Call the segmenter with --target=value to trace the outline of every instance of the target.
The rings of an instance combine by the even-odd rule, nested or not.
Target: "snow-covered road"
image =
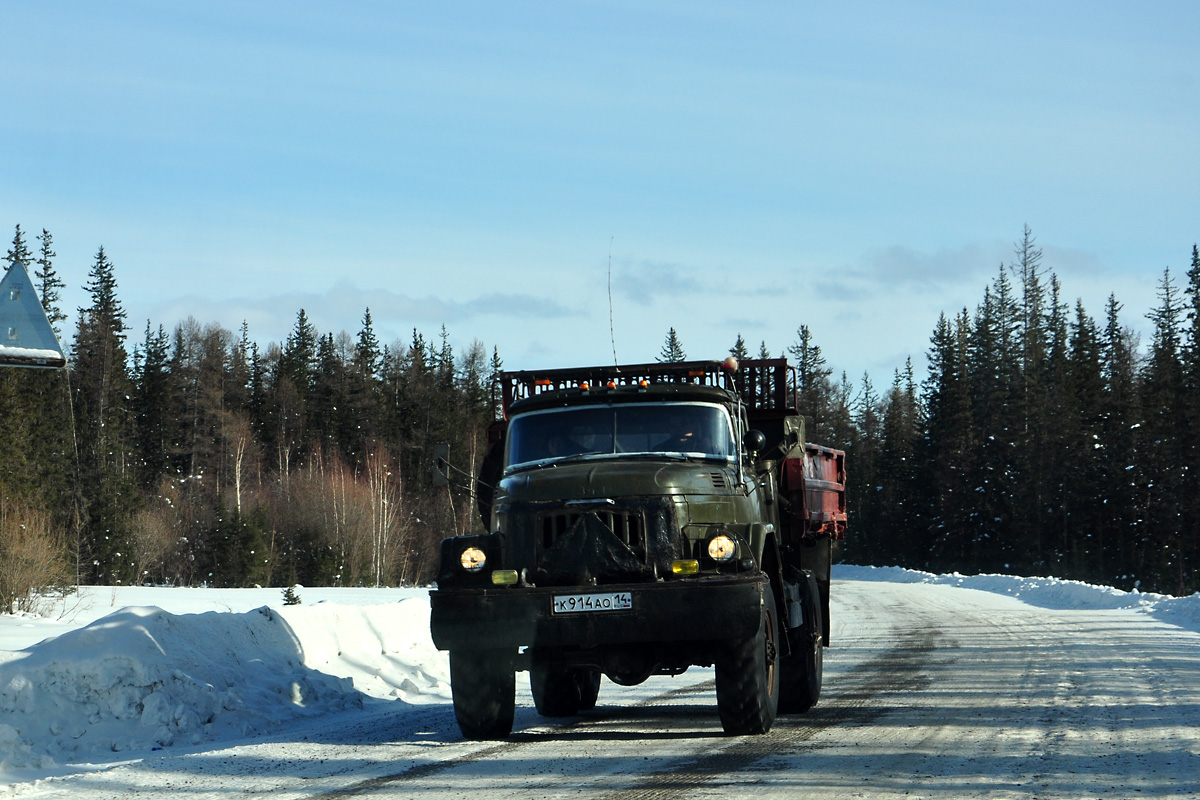
[[[834,647],[826,652],[824,693],[820,704],[806,715],[780,719],[766,737],[725,738],[719,731],[710,671],[694,670],[676,678],[654,678],[639,687],[622,688],[605,681],[595,713],[553,725],[537,716],[520,677],[516,733],[505,743],[464,742],[445,701],[421,705],[368,701],[364,707],[303,720],[287,732],[223,747],[172,748],[100,770],[10,786],[8,791],[23,797],[117,798],[180,795],[192,798],[269,795],[273,798],[342,797],[477,797],[500,798],[557,797],[653,798],[777,796],[834,797],[1194,797],[1200,794],[1200,635],[1127,608],[1037,606],[1003,595],[951,586],[952,580],[904,584],[875,573],[834,582]]]

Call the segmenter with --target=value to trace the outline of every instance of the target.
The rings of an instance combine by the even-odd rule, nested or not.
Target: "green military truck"
[[[503,373],[503,418],[488,432],[491,446],[476,483],[485,532],[442,540],[437,588],[430,593],[432,641],[449,654],[454,709],[463,735],[473,739],[503,738],[512,731],[516,671],[528,671],[536,709],[546,717],[571,716],[596,705],[602,674],[618,685],[637,685],[653,675],[677,675],[692,666],[715,666],[717,711],[727,734],[760,734],[769,731],[777,714],[804,712],[819,700],[823,653],[829,637],[829,579],[833,545],[845,531],[844,452],[805,443],[804,422],[796,407],[795,374],[784,359],[746,361],[726,360]]]

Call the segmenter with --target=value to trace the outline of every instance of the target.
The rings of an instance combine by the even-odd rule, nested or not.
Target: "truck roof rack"
[[[506,417],[511,403],[547,392],[586,387],[591,389],[650,386],[657,384],[686,384],[717,387],[737,392],[752,412],[797,413],[797,390],[795,369],[789,366],[785,358],[726,362],[710,361],[670,362],[643,364],[502,372],[499,377],[502,393],[503,410]]]

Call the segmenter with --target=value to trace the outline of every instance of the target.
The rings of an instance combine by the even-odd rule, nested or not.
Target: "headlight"
[[[480,571],[484,568],[486,561],[486,555],[481,549],[474,547],[469,547],[462,552],[460,559],[460,563],[464,570],[472,573]]]
[[[710,558],[718,562],[727,562],[733,558],[736,552],[736,544],[733,539],[726,535],[719,535],[714,537],[708,542],[707,551]]]

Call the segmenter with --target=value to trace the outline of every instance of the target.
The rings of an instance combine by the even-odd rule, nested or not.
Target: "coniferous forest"
[[[439,539],[480,526],[465,479],[450,489],[433,486],[430,467],[435,442],[450,442],[453,466],[471,475],[484,455],[485,433],[497,410],[492,378],[503,368],[499,353],[477,341],[465,352],[454,353],[444,327],[433,340],[414,329],[409,343],[380,344],[365,309],[356,334],[320,332],[300,309],[287,340],[260,348],[244,324],[238,332],[188,319],[169,330],[149,323],[135,334],[119,300],[116,267],[100,247],[87,276],[88,304],[73,321],[59,307],[60,280],[50,232],[28,238],[18,225],[4,266],[23,261],[69,356],[68,370],[0,369],[0,609],[22,605],[31,588],[139,582],[215,586],[380,585],[428,582],[435,573]],[[1186,275],[1162,274],[1149,343],[1139,342],[1112,296],[1098,319],[1078,302],[1070,303],[1027,227],[975,307],[936,319],[921,380],[910,358],[886,388],[836,378],[805,324],[785,352],[795,365],[810,440],[847,450],[849,531],[841,556],[848,562],[946,571],[1042,574],[1178,595],[1200,590],[1200,253],[1193,245]],[[671,328],[659,360],[683,359],[683,343]],[[729,352],[742,358],[772,356],[765,342],[751,354],[739,333]]]

